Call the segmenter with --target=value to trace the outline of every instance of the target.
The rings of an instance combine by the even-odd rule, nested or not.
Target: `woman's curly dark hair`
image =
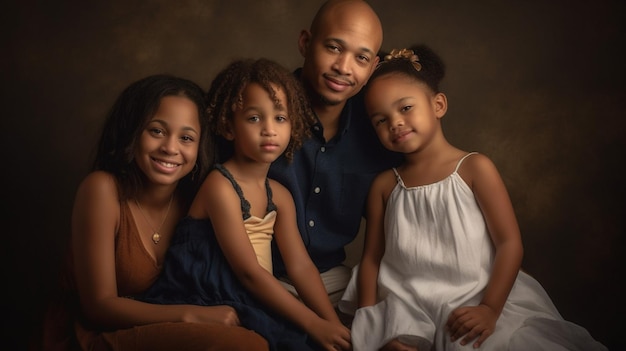
[[[234,111],[243,104],[243,90],[251,83],[257,83],[267,92],[277,105],[280,103],[272,86],[278,86],[285,92],[287,109],[291,124],[291,136],[289,144],[284,152],[286,158],[291,162],[295,150],[301,146],[305,138],[310,137],[310,127],[314,122],[314,116],[301,84],[293,74],[281,65],[269,59],[263,58],[259,59],[245,59],[233,61],[216,76],[209,89],[207,96],[207,112],[211,131],[217,136],[223,137],[229,131],[229,124],[234,116]],[[218,162],[222,162],[232,155],[232,145],[221,140],[218,151],[220,155]]]

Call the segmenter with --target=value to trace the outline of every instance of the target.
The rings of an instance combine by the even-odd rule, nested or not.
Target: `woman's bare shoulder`
[[[110,173],[103,171],[95,171],[88,174],[81,182],[78,189],[78,194],[88,194],[92,196],[105,197],[113,195],[117,198],[118,196],[118,191],[115,177]]]

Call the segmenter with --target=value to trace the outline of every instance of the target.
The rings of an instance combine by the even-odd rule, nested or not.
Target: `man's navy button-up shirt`
[[[283,155],[270,166],[269,177],[278,181],[291,191],[295,204],[299,230],[311,258],[321,273],[342,263],[346,257],[344,247],[356,237],[365,208],[365,203],[371,183],[376,175],[382,171],[398,165],[402,159],[402,155],[387,150],[381,145],[370,122],[365,113],[361,94],[348,100],[342,112],[337,135],[327,142],[323,135],[323,126],[319,122],[312,127],[312,137],[304,142],[303,146],[295,152],[293,161],[290,165]],[[273,250],[274,264],[274,273],[278,276],[286,275],[284,265],[275,246]]]

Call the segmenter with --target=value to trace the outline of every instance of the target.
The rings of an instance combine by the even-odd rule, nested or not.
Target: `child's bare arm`
[[[383,189],[385,189],[385,176],[383,175],[376,178],[371,187],[369,192],[366,206],[366,224],[364,246],[362,256],[360,261],[357,279],[358,302],[358,306],[361,307],[374,305],[377,301],[377,285],[380,263],[385,250],[384,225],[385,198]]]
[[[465,344],[478,337],[474,345],[478,346],[492,333],[498,318],[508,297],[520,269],[523,253],[523,248],[519,229],[513,208],[504,183],[494,164],[486,156],[478,154],[471,157],[466,160],[459,172],[464,179],[471,187],[484,216],[495,250],[493,269],[482,300],[479,306],[463,307],[453,312],[448,322],[448,326],[454,339],[465,336],[460,343]]]
[[[475,174],[472,183],[472,188],[485,218],[488,229],[495,248],[495,259],[491,276],[481,303],[491,307],[499,316],[506,301],[520,269],[523,255],[523,249],[520,232],[515,213],[506,188],[494,164],[486,157],[482,155],[477,155],[468,159],[468,166],[471,166],[470,171]]]
[[[345,349],[350,348],[350,334],[348,329],[342,325],[331,303],[318,271],[309,256],[297,228],[295,208],[292,197],[288,190],[279,184],[271,182],[278,213],[275,225],[275,239],[286,267],[287,273],[302,300],[308,307],[311,314],[303,314],[295,317],[293,321],[299,324],[317,340],[325,348],[332,350],[335,345]]]

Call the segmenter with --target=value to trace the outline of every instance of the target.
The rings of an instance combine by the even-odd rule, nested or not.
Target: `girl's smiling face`
[[[166,96],[161,99],[158,109],[146,126],[143,131],[135,151],[135,161],[150,182],[156,184],[174,184],[186,175],[191,172],[196,162],[199,144],[201,129],[198,113],[198,108],[194,102],[183,96]]]
[[[425,84],[415,79],[402,74],[388,74],[378,77],[369,83],[370,85],[365,96],[365,103],[369,118],[382,144],[389,150],[405,153],[411,153],[426,147],[436,135],[441,134],[440,118],[444,116],[447,106],[444,95],[440,93],[436,94]]]

